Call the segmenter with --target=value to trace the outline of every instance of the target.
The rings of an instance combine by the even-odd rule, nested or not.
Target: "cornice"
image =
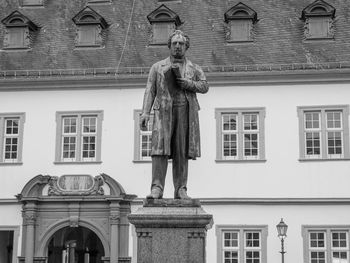
[[[91,74],[69,74],[64,70],[65,74],[53,75],[46,75],[42,74],[34,75],[21,75],[14,72],[7,71],[7,75],[0,77],[0,91],[16,91],[39,90],[80,90],[119,89],[127,89],[144,88],[146,84],[148,74],[148,70],[143,68],[137,72],[132,72],[124,74],[110,74],[110,72],[102,73],[94,70]],[[263,86],[268,85],[280,85],[323,84],[350,83],[350,68],[322,69],[297,69],[283,70],[281,67],[280,70],[270,69],[255,71],[237,71],[231,70],[226,67],[216,67],[214,72],[212,68],[206,67],[202,67],[206,75],[208,81],[211,87],[230,86],[259,85]]]
[[[286,198],[288,197],[282,198],[226,198],[195,198],[201,201],[201,205],[350,205],[350,198]],[[44,200],[50,202],[67,201],[95,201],[97,200],[87,197],[82,198],[63,199],[53,198],[47,198]],[[0,205],[11,204],[20,204],[16,198],[7,198],[3,199],[0,199]],[[144,198],[135,198],[137,199],[130,198],[131,203],[135,205],[142,205]],[[105,198],[101,198],[97,201],[105,201]],[[121,201],[121,197],[115,200],[117,201]]]
[[[195,198],[199,200],[202,205],[350,205],[350,198]],[[132,204],[139,205],[143,204],[143,198],[138,198],[134,200],[133,199]]]

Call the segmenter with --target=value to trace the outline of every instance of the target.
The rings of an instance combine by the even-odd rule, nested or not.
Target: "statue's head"
[[[183,33],[183,32],[179,30],[175,30],[169,37],[168,41],[168,45],[172,57],[180,59],[184,57],[186,52],[190,45],[190,41],[188,36]]]

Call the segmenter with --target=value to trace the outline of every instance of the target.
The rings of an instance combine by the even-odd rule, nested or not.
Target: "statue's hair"
[[[180,30],[176,30],[169,36],[168,43],[168,48],[172,47],[171,46],[171,42],[172,38],[176,35],[179,35],[185,38],[186,51],[190,46],[190,38]]]

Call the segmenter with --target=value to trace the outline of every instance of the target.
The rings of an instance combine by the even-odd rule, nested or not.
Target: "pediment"
[[[17,199],[38,198],[53,196],[59,197],[72,196],[103,196],[125,197],[127,196],[122,186],[112,178],[106,174],[103,173],[96,176],[85,174],[67,174],[59,176],[39,175],[31,179],[24,187],[20,194],[17,195]]]
[[[104,29],[108,27],[108,24],[104,18],[94,10],[88,6],[83,9],[76,15],[72,18],[73,22],[77,25],[89,25],[98,24]]]
[[[30,30],[35,31],[38,29],[38,26],[27,17],[20,12],[16,10],[17,11],[13,11],[12,13],[2,20],[0,21],[7,27],[28,27]]]
[[[147,17],[147,18],[151,24],[155,23],[156,22],[174,22],[176,26],[178,26],[182,24],[182,23],[179,16],[173,11],[167,7],[163,4],[162,5],[150,13]]]
[[[232,7],[224,14],[225,20],[226,24],[227,23],[231,20],[246,19],[251,19],[253,22],[254,23],[258,20],[257,18],[257,14],[253,9],[246,5],[241,2],[239,2],[239,3]]]
[[[307,17],[324,16],[329,16],[333,18],[334,18],[336,9],[333,6],[322,0],[317,0],[315,1],[303,9],[301,19],[305,20]]]

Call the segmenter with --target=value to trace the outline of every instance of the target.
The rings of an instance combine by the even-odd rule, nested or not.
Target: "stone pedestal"
[[[212,215],[207,214],[201,207],[200,202],[194,199],[190,200],[158,199],[158,200],[149,199],[144,201],[144,205],[135,212],[128,216],[130,222],[135,226],[137,234],[137,263],[205,263],[206,232],[212,225]]]

